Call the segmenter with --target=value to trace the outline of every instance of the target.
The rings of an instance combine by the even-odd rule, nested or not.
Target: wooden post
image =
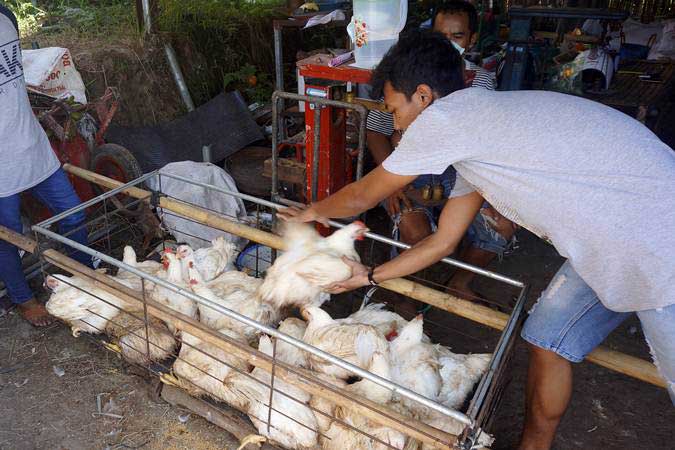
[[[508,315],[440,291],[432,289],[415,282],[399,278],[381,283],[382,287],[426,303],[438,308],[501,331],[508,320]],[[275,249],[283,249],[283,241],[279,236],[244,225],[214,214],[205,209],[182,202],[162,197],[159,204],[166,209],[222,230],[268,246]],[[661,387],[666,387],[666,383],[651,362],[600,346],[587,356],[587,360],[604,367]],[[121,186],[120,182],[69,164],[64,164],[64,170],[92,182],[111,189]],[[133,187],[123,192],[133,197],[146,199],[150,197],[150,192]]]

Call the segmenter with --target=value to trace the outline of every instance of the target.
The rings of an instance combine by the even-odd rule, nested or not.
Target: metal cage
[[[373,448],[400,448],[372,431],[375,427],[364,429],[352,418],[361,416],[369,423],[395,430],[407,437],[407,448],[478,448],[479,437],[487,430],[508,380],[507,370],[518,328],[523,317],[527,286],[519,281],[448,258],[443,263],[475,272],[498,283],[502,292],[517,291],[516,302],[500,333],[492,333],[490,339],[496,340],[487,370],[478,383],[466,411],[457,411],[310,345],[196,294],[187,287],[178,285],[124,263],[119,259],[120,248],[134,236],[135,225],[123,213],[140,205],[154,209],[162,222],[171,213],[188,219],[185,210],[198,211],[195,221],[219,230],[244,235],[253,243],[260,237],[260,245],[249,245],[238,260],[253,260],[247,270],[256,277],[263,275],[264,268],[271,264],[280,239],[268,233],[272,214],[283,205],[170,174],[154,171],[34,226],[43,271],[50,272],[57,267],[88,281],[81,283],[63,279],[75,288],[120,311],[104,323],[117,328],[119,334],[131,337],[124,342],[100,339],[106,347],[124,353],[136,352],[141,366],[166,380],[172,380],[171,368],[178,360],[202,372],[199,379],[225,381],[201,369],[200,365],[180,354],[188,354],[187,348],[198,351],[200,358],[211,358],[236,380],[248,380],[259,385],[264,395],[256,400],[264,404],[254,410],[266,412],[256,417],[250,405],[245,411],[259,427],[266,428],[268,436],[281,419],[293,421],[301,428],[311,427],[293,415],[294,403],[310,409],[316,417],[322,416],[369,439]],[[346,370],[355,377],[390,391],[397,397],[435,412],[457,425],[457,432],[452,433],[432,427],[416,419],[365,398],[356,397],[342,386],[337,386],[306,369],[293,366],[277,358],[277,346],[281,342],[311,356]],[[243,342],[218,332],[151,299],[147,291],[151,285],[159,286],[272,338],[272,354],[268,355]],[[247,225],[242,224],[235,218],[169,197],[161,191],[162,178],[172,178],[181,182],[244,200],[251,211]],[[87,222],[88,229],[105,229],[107,233],[85,247],[56,231],[54,226],[67,216],[84,209],[97,211],[97,215]],[[107,266],[111,272],[121,271],[138,276],[141,289],[135,289],[106,274],[82,266],[67,256],[67,251],[84,252]],[[191,344],[184,341],[169,349],[161,349],[150,333],[158,320],[174,324],[177,329],[196,338]],[[325,400],[354,416],[350,419],[312,407],[304,398],[296,398],[299,391]],[[202,392],[211,404],[222,406],[225,400],[206,390],[203,385],[189,386],[192,380],[180,379],[180,386],[190,391]],[[376,245],[406,248],[404,244],[374,233],[367,233],[367,242],[371,249]],[[360,301],[371,299],[372,293],[359,290],[351,296]],[[168,358],[153,360],[153,350],[166,350]],[[156,190],[142,189],[145,183],[154,178]],[[322,430],[315,429],[318,439],[331,439]],[[68,249],[65,254],[54,249],[55,243]],[[225,360],[212,353],[224,353],[232,357]],[[231,358],[246,361],[245,365],[233,363]],[[107,330],[98,328],[93,334],[104,334]],[[333,227],[342,227],[342,223],[332,222]],[[418,281],[428,286],[434,283]],[[134,306],[127,309],[119,304]],[[166,234],[177,231],[165,229]],[[91,322],[89,330],[97,326]]]

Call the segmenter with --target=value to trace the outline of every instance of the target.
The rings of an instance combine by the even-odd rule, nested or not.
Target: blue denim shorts
[[[479,212],[468,229],[466,236],[470,244],[475,247],[497,254],[500,259],[509,248],[511,248],[516,239],[508,241],[493,229],[483,215]],[[445,198],[449,197],[456,180],[456,170],[450,165],[442,175],[422,175],[418,177],[413,181],[412,186],[416,189],[421,189],[425,186],[429,185],[431,186],[440,184],[443,188],[443,195]],[[432,232],[435,232],[437,228],[437,221],[442,210],[442,206],[438,206],[432,207],[420,204],[411,199],[414,209],[424,211],[429,222]],[[392,218],[394,223],[393,238],[399,241],[398,229],[398,225],[400,221],[400,215]],[[380,205],[385,208],[385,201]],[[484,207],[489,206],[485,202]]]
[[[574,270],[569,262],[565,262],[556,274],[537,302],[532,308],[521,332],[521,338],[538,347],[551,351],[572,362],[580,362],[618,326],[633,313],[611,311],[603,305],[595,293]],[[668,385],[671,397],[675,403],[675,304],[664,308],[637,312],[655,363]]]

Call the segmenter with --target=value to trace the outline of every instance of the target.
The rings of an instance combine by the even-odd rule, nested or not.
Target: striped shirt
[[[467,81],[470,81],[470,87],[479,87],[491,90],[496,90],[496,74],[484,69],[472,62],[465,59],[465,70]],[[367,130],[379,133],[390,137],[394,132],[393,114],[383,111],[371,110],[368,114],[366,126]]]

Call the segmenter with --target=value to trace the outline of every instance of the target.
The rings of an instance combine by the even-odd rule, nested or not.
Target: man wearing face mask
[[[447,199],[463,195],[467,192],[465,185],[451,166],[441,175],[421,175],[409,186],[396,192],[384,201],[383,206],[393,221],[393,237],[412,246],[436,230],[438,218],[443,205]],[[486,203],[477,216],[468,231],[465,242],[458,255],[462,261],[484,268],[497,256],[501,258],[514,242],[515,226]],[[477,39],[478,16],[475,7],[466,1],[452,0],[441,5],[433,12],[432,29],[446,36],[462,55],[474,45]],[[392,113],[371,110],[367,120],[367,143],[376,164],[381,164],[392,152],[401,137],[400,133],[394,130]],[[496,75],[467,60],[463,59],[466,86],[494,90],[496,86]],[[459,270],[448,283],[453,292],[469,299],[477,297],[468,285],[475,275],[471,272]]]

